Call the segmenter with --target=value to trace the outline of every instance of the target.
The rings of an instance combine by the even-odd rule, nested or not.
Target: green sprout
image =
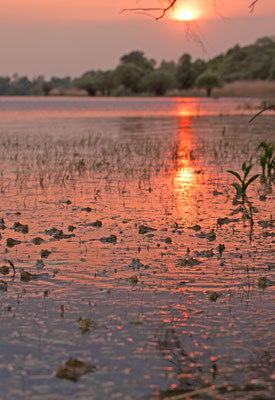
[[[246,165],[245,161],[242,165],[243,177],[243,179],[240,175],[240,174],[232,170],[228,170],[227,172],[230,173],[236,177],[240,182],[240,183],[236,182],[232,183],[232,185],[236,190],[236,198],[241,198],[244,202],[247,198],[246,191],[249,185],[261,175],[258,174],[254,175],[247,180],[250,170],[251,172],[252,164]]]
[[[264,142],[261,142],[258,148],[259,150],[260,148],[264,150],[264,154],[260,157],[260,162],[262,169],[262,175],[264,179],[266,176],[266,171],[267,173],[267,177],[271,177],[273,171],[274,174],[275,170],[275,157],[274,152],[275,148],[273,143],[267,143],[266,141],[262,141]]]

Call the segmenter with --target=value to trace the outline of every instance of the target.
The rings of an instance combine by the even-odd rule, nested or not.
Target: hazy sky
[[[112,68],[118,63],[120,56],[132,50],[141,49],[150,57],[161,59],[178,59],[182,53],[188,52],[195,57],[208,58],[225,50],[237,43],[247,44],[262,36],[275,34],[275,0],[260,0],[252,15],[249,12],[249,0],[178,0],[180,5],[185,4],[187,8],[195,10],[200,14],[196,23],[192,23],[192,37],[186,33],[185,23],[165,18],[157,22],[143,15],[135,15],[129,12],[121,14],[123,8],[139,6],[158,6],[160,1],[154,0],[83,0],[1,0],[0,15],[0,75],[11,75],[15,72],[31,76],[42,75],[50,76],[79,75],[89,69]],[[196,37],[203,41],[202,47]]]

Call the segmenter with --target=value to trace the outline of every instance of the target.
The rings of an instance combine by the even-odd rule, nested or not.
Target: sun
[[[178,21],[189,21],[196,20],[199,16],[200,12],[196,9],[190,6],[182,8],[182,6],[177,8],[175,7],[172,11],[171,9],[170,18],[171,18]]]
[[[195,19],[196,17],[194,12],[190,10],[184,9],[185,10],[181,10],[175,13],[175,18],[180,21],[190,21]]]

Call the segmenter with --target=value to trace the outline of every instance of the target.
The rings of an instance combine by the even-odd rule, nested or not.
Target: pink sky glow
[[[90,69],[105,69],[112,68],[118,63],[120,56],[132,50],[141,50],[158,61],[162,59],[178,59],[184,52],[188,52],[194,57],[209,58],[237,44],[248,44],[260,37],[275,34],[275,0],[260,0],[251,15],[249,9],[250,0],[178,0],[178,7],[184,5],[190,9],[198,11],[199,19],[192,26],[196,36],[203,42],[204,48],[186,34],[186,27],[185,23],[166,18],[157,22],[144,15],[139,15],[129,12],[121,13],[122,8],[141,7],[158,7],[162,2],[156,0],[9,0],[1,0],[0,15],[0,76],[16,73],[34,76],[41,74],[46,76],[59,75],[69,75],[76,76]],[[167,5],[167,0],[162,0],[163,5]]]

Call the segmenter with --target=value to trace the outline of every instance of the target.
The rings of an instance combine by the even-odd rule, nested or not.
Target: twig
[[[272,105],[268,107],[263,108],[263,109],[253,116],[249,121],[249,123],[253,122],[254,120],[255,119],[260,115],[266,111],[271,110],[275,110],[275,104],[273,105]]]
[[[121,11],[121,13],[130,11],[136,13],[145,13],[145,15],[148,15],[156,20],[158,20],[162,19],[169,10],[173,8],[173,7],[177,1],[178,0],[171,0],[170,4],[166,7],[147,8],[141,8],[143,7],[137,8],[126,8]],[[152,15],[147,13],[150,12],[154,12],[154,11],[158,12],[158,11],[162,13],[157,17],[155,17]]]
[[[159,20],[163,18],[170,9],[172,9],[177,2],[179,0],[170,0],[170,4],[166,7],[161,7],[149,8],[143,7],[145,8],[140,7],[134,8],[126,8],[121,11],[121,13],[130,11],[135,13],[142,14],[149,16],[155,19],[155,20]],[[259,0],[252,0],[249,6],[249,7],[251,13],[253,12],[255,7]],[[157,17],[156,17],[149,13],[150,12],[161,12],[161,14]],[[216,1],[214,0],[214,4],[216,5]]]
[[[212,386],[207,387],[202,389],[199,389],[182,394],[170,397],[167,397],[163,399],[165,400],[182,400],[187,399],[191,397],[195,396],[199,394],[210,392],[214,392],[216,388]]]
[[[10,260],[7,260],[10,265],[11,266],[13,271],[13,275],[12,277],[13,279],[16,273],[14,265]]]
[[[259,0],[253,0],[251,4],[250,3],[249,7],[251,14],[254,10],[255,6],[258,1]]]

